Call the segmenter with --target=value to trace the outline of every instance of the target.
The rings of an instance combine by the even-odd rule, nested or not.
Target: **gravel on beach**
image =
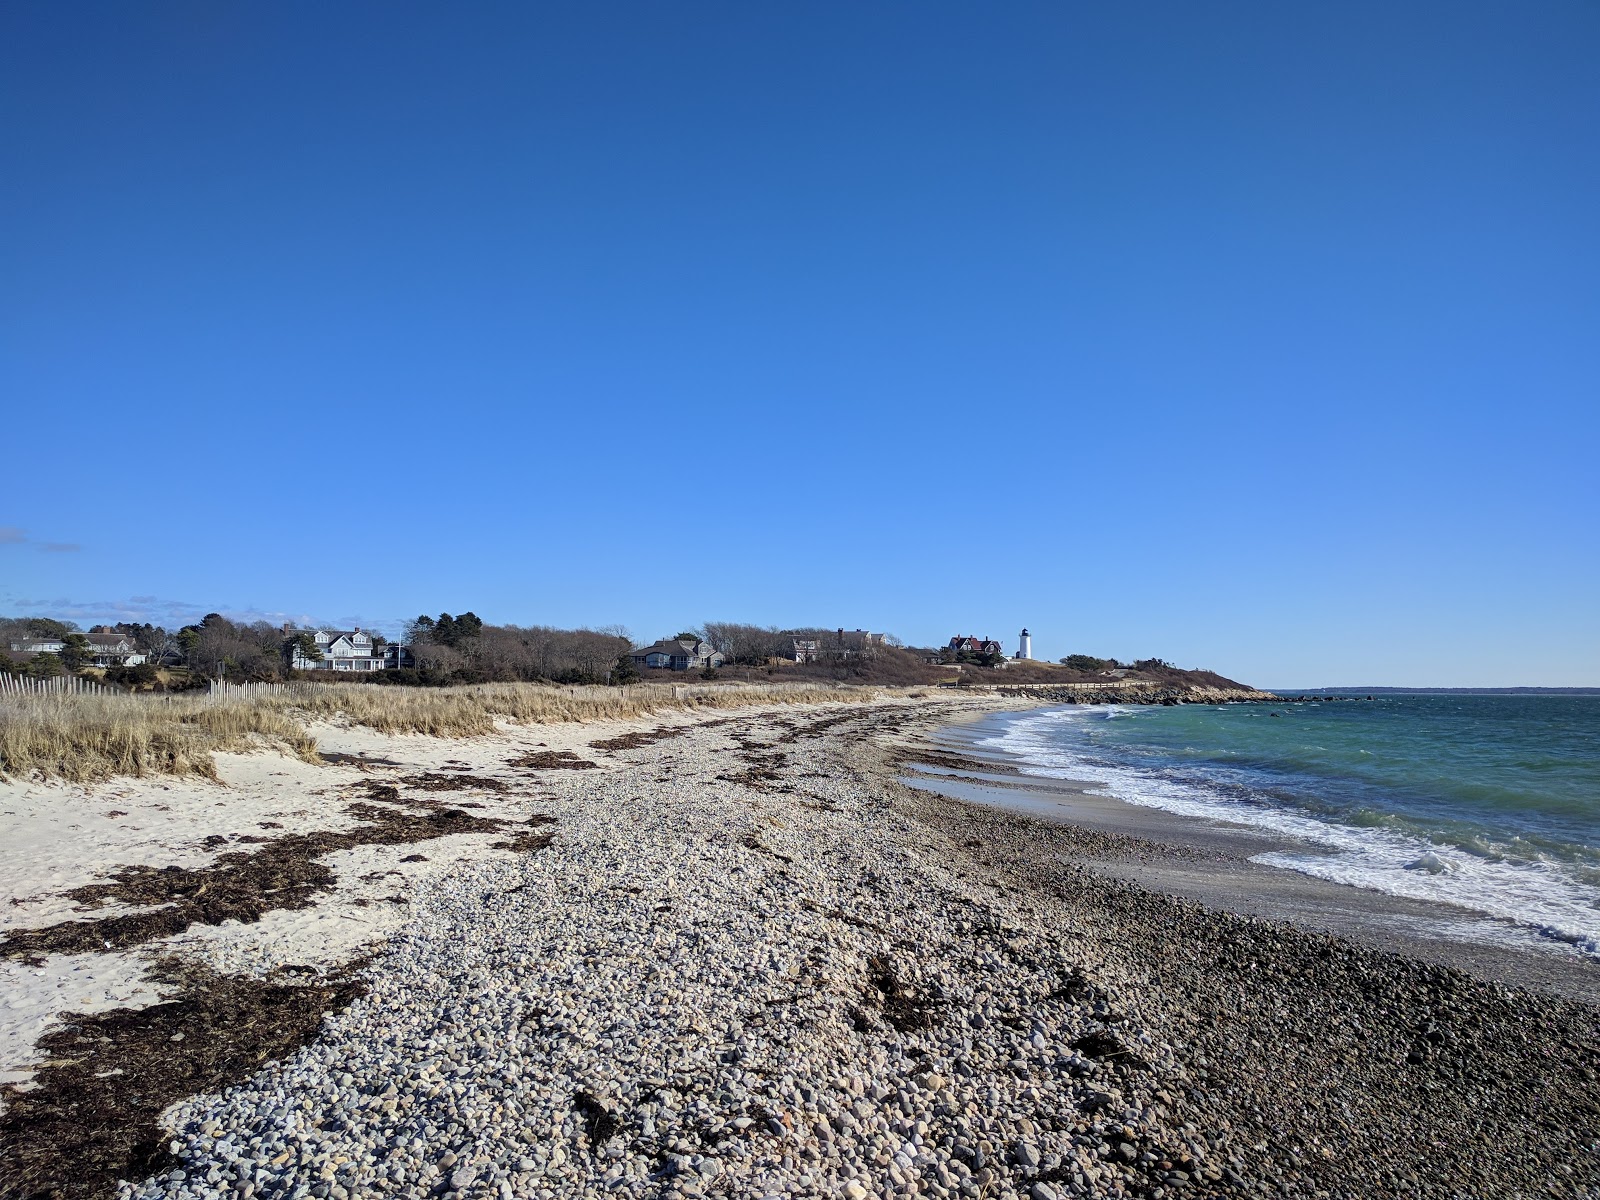
[[[528,792],[541,836],[493,851],[418,888],[405,929],[363,970],[364,995],[325,1020],[317,1040],[225,1091],[192,1096],[165,1114],[172,1167],[119,1189],[121,1197],[447,1197],[692,1196],[1177,1197],[1600,1196],[1600,1041],[1595,1010],[1273,924],[1219,914],[1097,874],[1084,857],[1116,853],[1115,838],[1075,843],[1075,830],[909,790],[895,781],[896,740],[944,717],[930,707],[882,705],[822,713],[763,714],[585,751],[595,769],[539,771],[538,796],[510,764],[497,777]]]

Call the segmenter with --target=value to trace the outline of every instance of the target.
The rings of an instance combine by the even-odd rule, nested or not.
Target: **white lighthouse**
[[[1031,651],[1031,636],[1027,628],[1023,628],[1020,635],[1019,648],[1017,655],[1018,660],[1031,660],[1032,656]]]

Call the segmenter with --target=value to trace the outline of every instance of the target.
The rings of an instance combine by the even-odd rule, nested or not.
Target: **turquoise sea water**
[[[1076,707],[1018,715],[990,743],[1020,759],[1028,772],[1099,782],[1102,790],[1130,802],[1249,825],[1301,841],[1294,851],[1263,853],[1257,860],[1356,886],[1445,903],[1497,920],[1508,936],[1600,956],[1600,696],[1382,695],[1370,700],[1256,706]]]

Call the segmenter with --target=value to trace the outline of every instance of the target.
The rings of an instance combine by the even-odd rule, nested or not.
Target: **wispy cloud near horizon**
[[[171,627],[196,622],[209,611],[216,611],[194,603],[151,596],[141,596],[120,600],[76,600],[65,597],[12,599],[12,605],[26,614],[47,616],[60,620],[114,623],[118,622],[149,623]]]
[[[0,545],[31,545],[41,553],[79,553],[84,547],[78,542],[35,542],[30,539],[24,529],[16,526],[0,526]]]

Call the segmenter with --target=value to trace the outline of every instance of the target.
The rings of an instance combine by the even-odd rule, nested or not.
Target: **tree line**
[[[294,652],[313,662],[322,658],[311,630],[286,630],[267,621],[241,622],[213,613],[173,631],[150,623],[120,623],[106,627],[128,638],[148,658],[145,664],[107,669],[104,680],[129,686],[179,689],[219,678],[242,681],[269,681],[296,678],[426,686],[498,681],[551,682],[565,684],[627,684],[641,677],[631,655],[633,642],[623,627],[564,629],[548,626],[492,625],[470,612],[420,615],[405,625],[399,668],[368,672],[295,671]],[[888,684],[920,684],[951,678],[927,660],[939,658],[940,651],[908,649],[893,635],[868,641],[854,631],[823,627],[782,628],[730,621],[710,621],[677,637],[707,643],[724,657],[724,672]],[[65,643],[60,654],[9,655],[0,668],[38,676],[81,671],[93,661],[89,644],[76,624],[43,618],[0,618],[0,655],[21,636],[53,637]],[[1071,656],[1069,664],[1085,671],[1114,663],[1089,656]],[[806,644],[802,662],[795,661],[797,642]],[[995,664],[963,654],[975,667]],[[375,649],[384,646],[383,636],[374,634]]]
[[[543,626],[488,625],[470,611],[456,616],[444,611],[436,617],[422,615],[407,624],[404,640],[414,665],[380,673],[378,682],[400,684],[442,684],[499,681],[551,682],[569,684],[601,684],[619,682],[618,673],[632,677],[631,639],[621,626],[572,630]]]
[[[858,644],[851,636],[853,632],[835,628],[809,627],[781,629],[777,627],[711,620],[687,636],[697,637],[707,642],[733,665],[766,666],[774,659],[793,661],[796,641],[816,643],[815,652],[819,661],[877,657],[884,649],[902,649],[900,639],[886,634],[882,643]]]
[[[339,680],[430,685],[494,681],[543,681],[561,683],[608,683],[620,675],[637,678],[629,653],[631,642],[622,628],[565,630],[546,626],[491,626],[469,611],[458,616],[446,612],[434,617],[422,616],[408,624],[405,639],[412,665],[396,670],[338,674]],[[299,677],[332,680],[332,671],[295,671],[291,666],[294,649],[310,662],[321,659],[312,630],[286,630],[267,621],[238,622],[212,612],[197,622],[172,630],[148,623],[123,622],[100,627],[125,636],[147,658],[144,664],[106,669],[103,679],[128,686],[177,690],[219,678],[242,681],[273,681]],[[0,618],[0,669],[40,677],[81,672],[92,664],[94,652],[77,623],[46,618]],[[64,643],[60,652],[12,652],[11,642],[47,638]],[[386,639],[373,633],[374,649],[382,649]]]
[[[284,678],[288,672],[287,637],[281,628],[265,621],[242,623],[211,612],[199,621],[173,630],[150,623],[125,622],[96,626],[91,632],[107,631],[122,635],[146,658],[143,663],[106,669],[103,680],[132,687],[163,687],[171,691],[204,684],[207,679],[272,680]],[[38,677],[78,673],[93,663],[93,650],[83,630],[74,622],[43,618],[0,618],[0,653],[6,657],[0,669]],[[11,643],[27,639],[54,639],[63,643],[59,653],[10,651]],[[178,668],[167,672],[163,683],[162,668]]]

